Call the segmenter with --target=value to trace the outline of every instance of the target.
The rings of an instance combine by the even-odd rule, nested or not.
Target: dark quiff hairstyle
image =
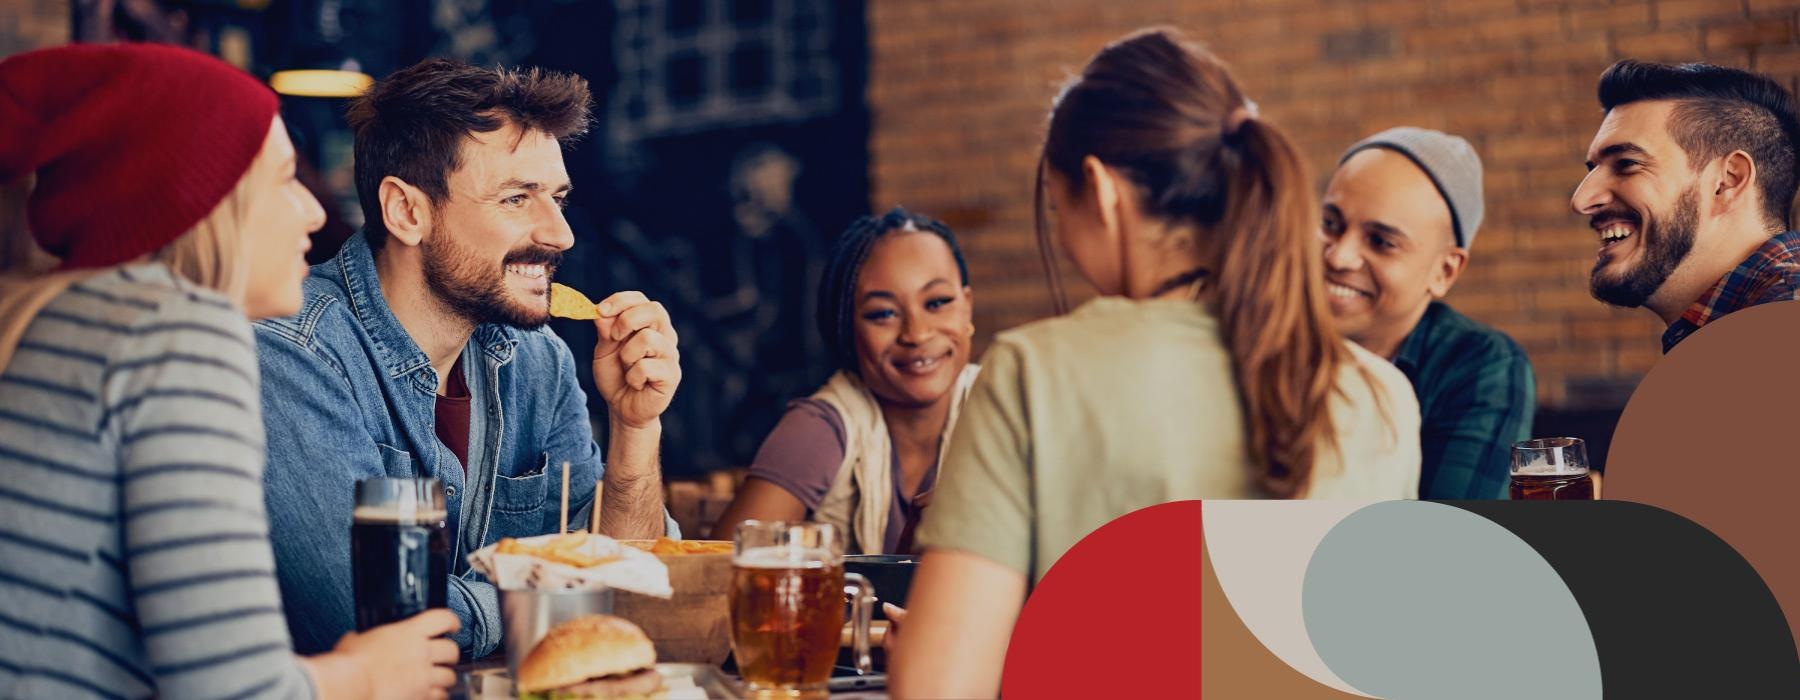
[[[956,264],[962,286],[969,287],[969,274],[962,251],[951,229],[935,219],[910,212],[898,206],[880,216],[864,216],[853,222],[835,241],[819,287],[818,310],[818,327],[838,368],[857,376],[859,370],[852,328],[856,309],[855,293],[861,270],[877,240],[894,231],[909,230],[936,235],[948,245]]]
[[[1310,175],[1297,149],[1282,131],[1257,117],[1224,63],[1172,29],[1158,28],[1138,32],[1103,48],[1065,88],[1053,106],[1039,170],[1037,228],[1058,308],[1063,308],[1044,208],[1046,174],[1054,171],[1074,194],[1086,191],[1083,162],[1089,155],[1128,177],[1142,195],[1144,211],[1158,219],[1195,228],[1194,242],[1212,294],[1209,303],[1230,356],[1246,427],[1246,446],[1260,486],[1276,498],[1303,495],[1320,449],[1337,449],[1329,405],[1341,368],[1357,362],[1335,328],[1326,300],[1322,255],[1317,229],[1320,215]]]
[[[1700,63],[1669,65],[1624,59],[1607,69],[1600,78],[1596,95],[1605,111],[1634,102],[1668,100],[1676,101],[1666,126],[1671,138],[1683,149],[1695,170],[1738,149],[1750,155],[1755,165],[1766,224],[1789,226],[1796,190],[1797,143],[1800,139],[1800,124],[1793,95],[1771,78],[1732,68]]]
[[[387,236],[379,198],[379,185],[385,177],[394,176],[422,190],[435,208],[448,199],[447,178],[461,166],[460,146],[470,134],[494,132],[511,123],[525,132],[545,132],[566,145],[588,129],[590,93],[585,78],[537,69],[483,68],[448,59],[431,59],[391,74],[349,104],[348,120],[354,135],[354,176],[364,218],[364,233],[371,248],[379,251]]]

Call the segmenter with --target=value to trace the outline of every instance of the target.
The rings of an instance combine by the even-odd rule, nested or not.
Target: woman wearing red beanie
[[[0,212],[0,274],[0,612],[0,697],[443,697],[453,680],[455,616],[443,609],[342,639],[333,652],[303,659],[294,656],[280,606],[263,500],[264,438],[250,319],[293,314],[299,309],[308,237],[325,219],[318,202],[294,179],[295,155],[270,91],[248,75],[201,53],[155,45],[85,45],[43,50],[0,60],[0,180],[25,213]]]

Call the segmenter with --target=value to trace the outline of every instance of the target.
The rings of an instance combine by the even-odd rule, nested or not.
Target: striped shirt
[[[199,698],[310,697],[314,690],[293,653],[281,612],[263,500],[264,435],[260,415],[254,346],[248,320],[219,295],[176,278],[163,265],[145,264],[110,271],[77,283],[51,301],[28,326],[11,363],[0,374],[0,698]]]

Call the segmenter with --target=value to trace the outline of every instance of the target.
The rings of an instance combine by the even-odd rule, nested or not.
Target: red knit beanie
[[[28,202],[29,227],[38,244],[69,268],[112,266],[157,250],[191,229],[222,201],[246,172],[268,134],[279,103],[272,91],[248,74],[205,54],[163,44],[70,45],[25,53],[0,61],[0,181],[10,181],[36,171],[37,180]]]

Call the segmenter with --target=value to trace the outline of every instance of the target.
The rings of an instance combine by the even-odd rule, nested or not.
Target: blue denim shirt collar
[[[359,231],[345,242],[342,252],[336,256],[352,308],[358,320],[372,340],[378,360],[393,380],[431,366],[430,360],[393,314],[383,295],[373,253],[363,233]],[[470,339],[498,365],[510,363],[519,340],[519,330],[500,324],[481,324],[474,331]]]

